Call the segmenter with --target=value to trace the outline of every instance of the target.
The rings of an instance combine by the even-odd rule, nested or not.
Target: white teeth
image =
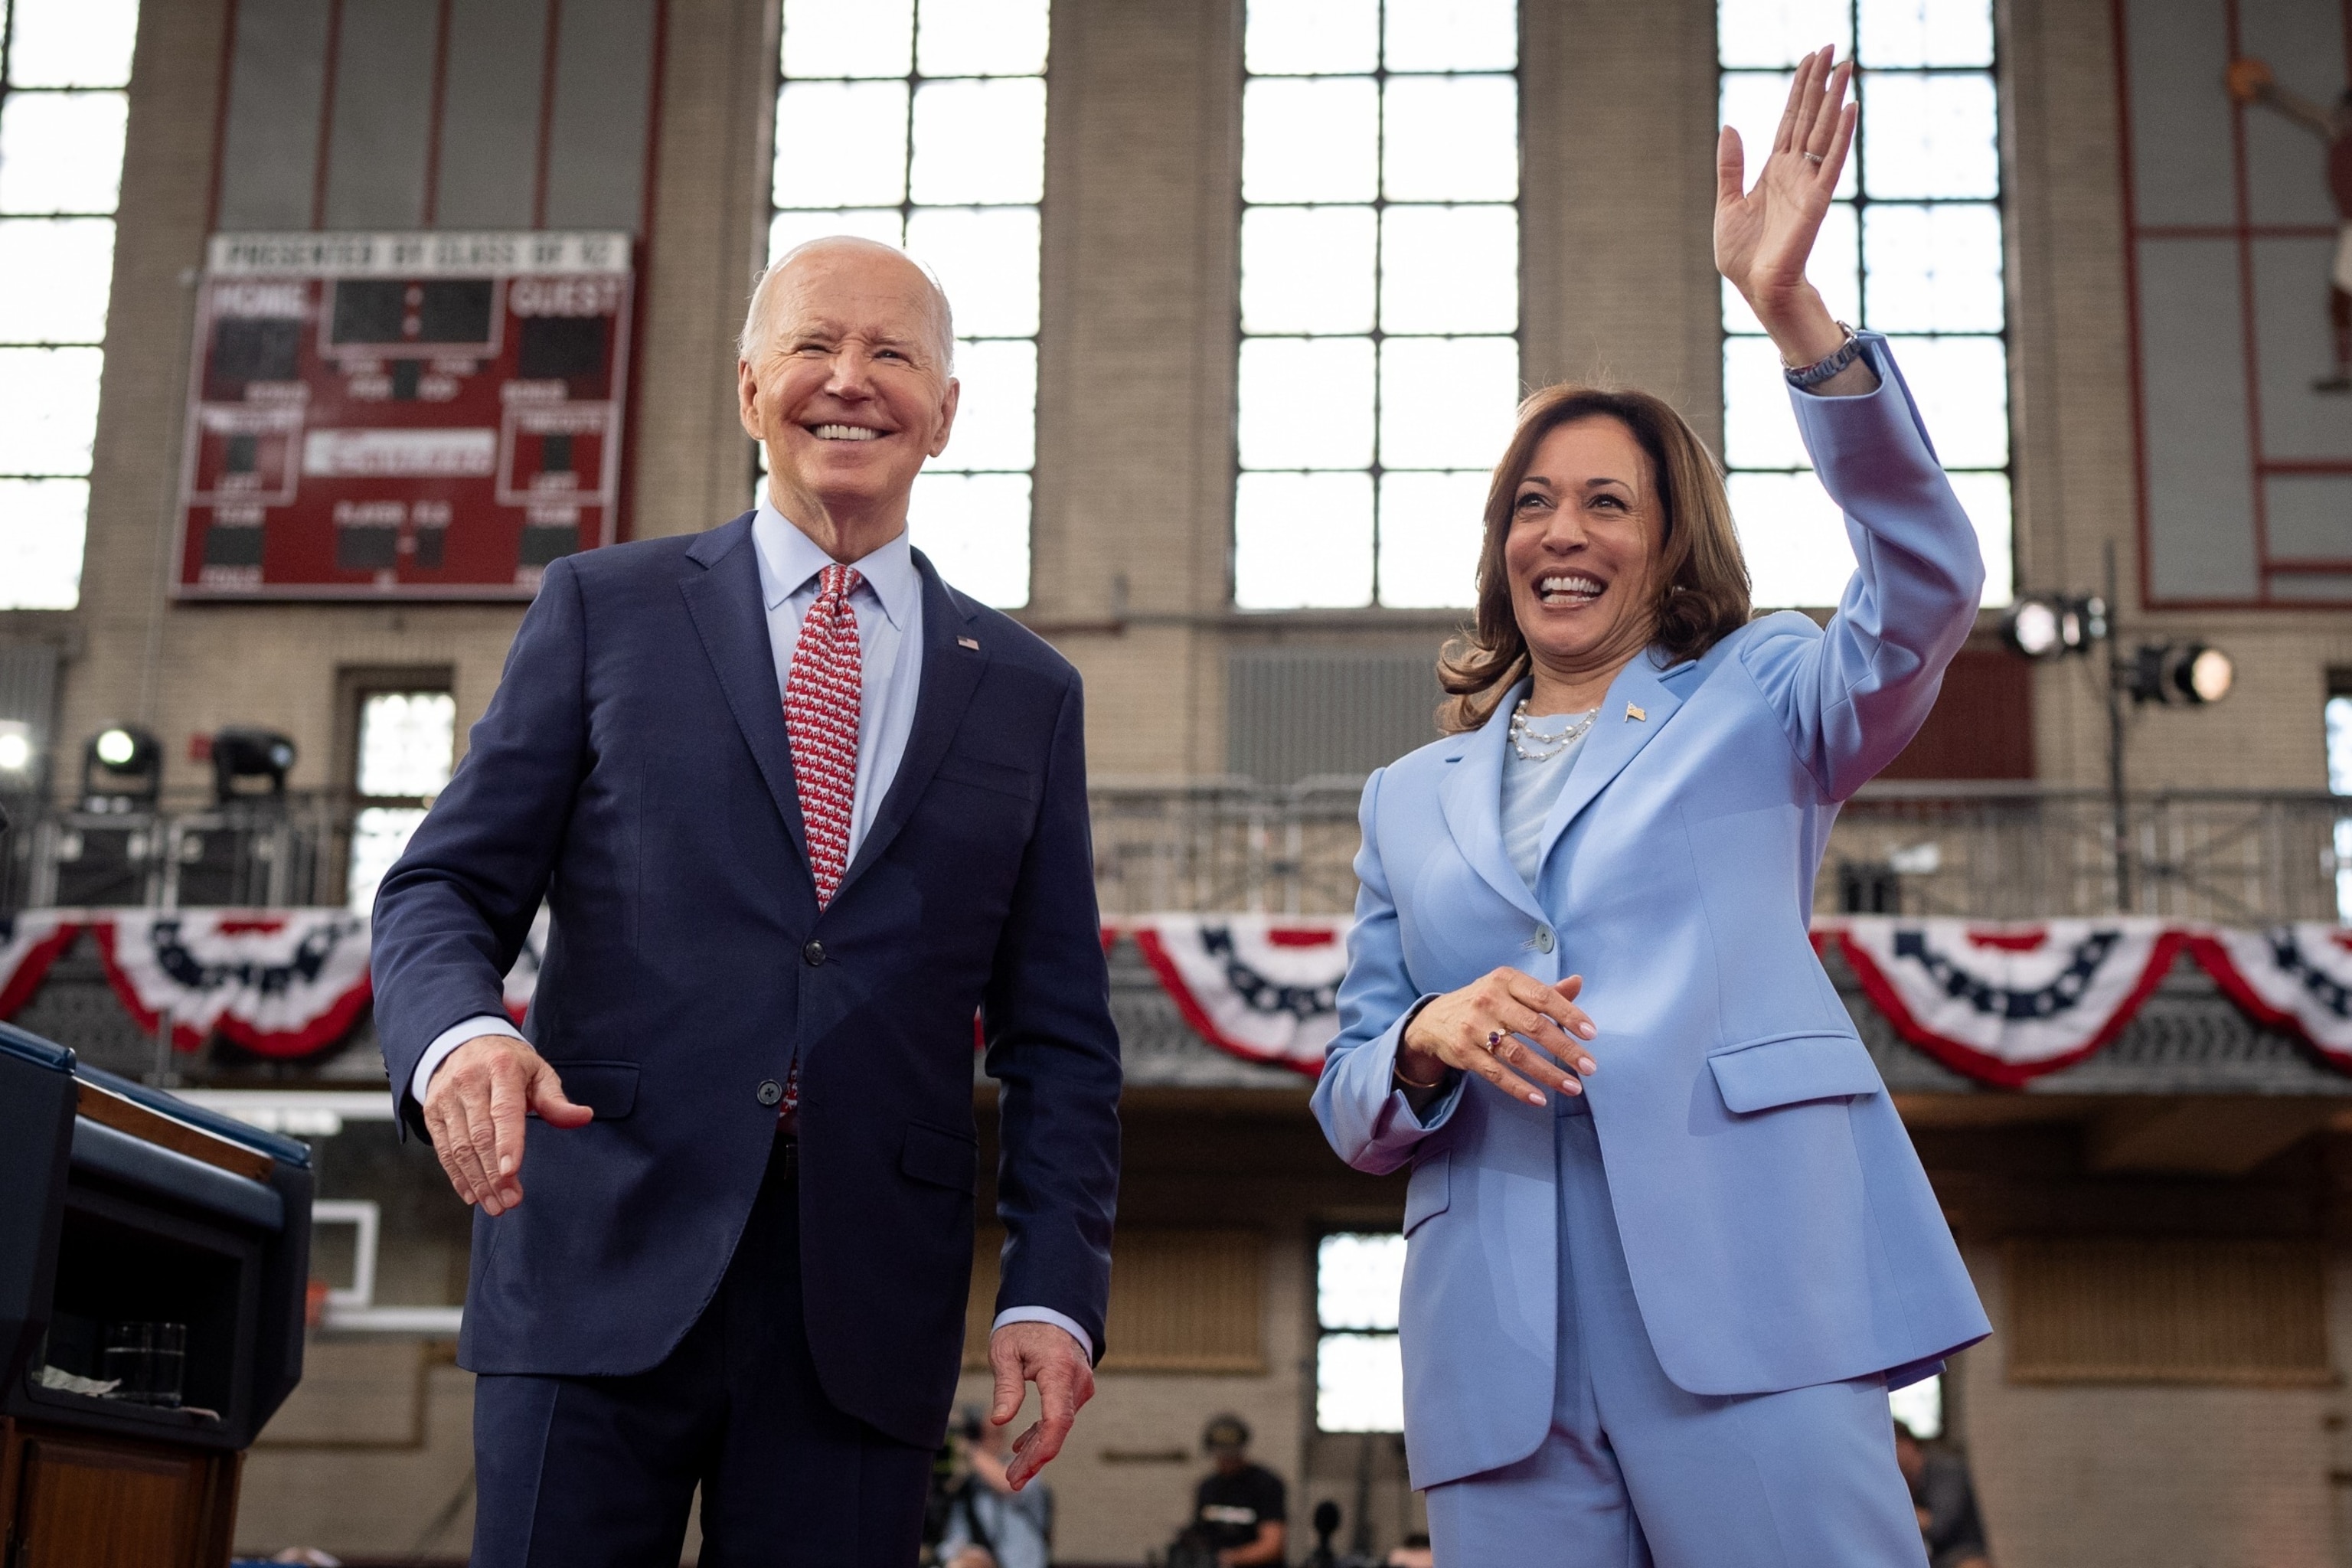
[[[875,429],[839,424],[827,424],[813,427],[813,434],[820,440],[867,441],[878,438],[882,433]]]
[[[1538,582],[1538,595],[1549,597],[1555,595],[1593,597],[1603,592],[1603,585],[1591,578],[1580,575],[1545,577]]]

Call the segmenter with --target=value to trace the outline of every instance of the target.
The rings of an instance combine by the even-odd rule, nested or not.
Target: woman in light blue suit
[[[1839,1568],[1924,1563],[1920,1534],[1894,1454],[1885,1390],[1928,1374],[1990,1328],[1895,1110],[1806,939],[1811,886],[1836,808],[1911,740],[1972,623],[1984,574],[1978,548],[1885,342],[1834,323],[1803,270],[1853,135],[1848,66],[1808,59],[1753,192],[1735,132],[1720,144],[1716,256],[1790,363],[1797,419],[1823,485],[1842,507],[1860,566],[1826,628],[1789,612],[1754,621],[1721,478],[1697,437],[1666,405],[1642,395],[1555,387],[1528,399],[1489,497],[1475,633],[1443,664],[1458,731],[1372,775],[1361,802],[1360,889],[1341,1016],[1314,1106],[1333,1147],[1363,1171],[1411,1167],[1402,1316],[1407,1448],[1441,1563]]]

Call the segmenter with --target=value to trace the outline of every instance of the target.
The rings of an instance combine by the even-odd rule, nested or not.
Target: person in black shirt
[[[1966,1462],[1959,1455],[1947,1450],[1928,1451],[1908,1427],[1898,1422],[1894,1428],[1898,1465],[1911,1490],[1931,1568],[1992,1568]]]
[[[1276,1474],[1248,1460],[1249,1427],[1236,1416],[1224,1415],[1212,1420],[1203,1432],[1202,1445],[1216,1468],[1198,1485],[1193,1523],[1189,1534],[1214,1551],[1218,1568],[1248,1568],[1261,1564],[1279,1564],[1285,1562],[1286,1504],[1286,1485]]]

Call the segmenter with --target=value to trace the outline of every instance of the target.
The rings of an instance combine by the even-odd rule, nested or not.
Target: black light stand
[[[2233,685],[2234,670],[2227,655],[2199,639],[2140,643],[2126,653],[2114,616],[2119,592],[2116,546],[2110,539],[2103,546],[2105,597],[2042,594],[2021,595],[2004,616],[2001,636],[2011,650],[2036,662],[2090,653],[2094,645],[2105,644],[2108,788],[2116,910],[2128,912],[2136,899],[2137,865],[2132,849],[2126,784],[2126,704],[2201,705],[2221,700]]]
[[[2119,599],[2116,552],[2112,538],[2103,544],[2107,660],[2106,707],[2108,724],[2108,775],[2117,913],[2128,912],[2134,900],[2133,872],[2125,775],[2125,700],[2126,674],[2113,618]]]

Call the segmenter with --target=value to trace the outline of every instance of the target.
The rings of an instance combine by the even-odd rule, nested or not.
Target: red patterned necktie
[[[818,595],[806,614],[788,673],[784,700],[797,790],[820,910],[830,903],[845,871],[857,756],[861,698],[861,649],[850,597],[863,579],[853,568],[832,563],[823,569]]]
[[[803,621],[787,676],[784,702],[796,785],[818,904],[822,910],[836,893],[846,868],[857,761],[861,703],[862,657],[858,631],[850,599],[864,579],[851,567],[829,563],[822,571],[819,591]],[[779,1115],[788,1128],[795,1123],[798,1102],[798,1066],[795,1062],[785,1087]]]

